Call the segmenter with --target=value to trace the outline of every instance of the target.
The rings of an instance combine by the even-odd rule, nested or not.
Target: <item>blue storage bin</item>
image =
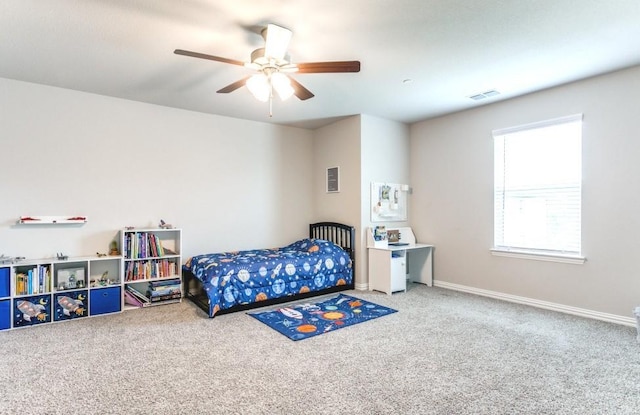
[[[121,293],[121,289],[120,285],[115,287],[112,287],[96,289],[91,289],[89,296],[89,305],[90,315],[97,315],[117,312],[121,311],[122,300]]]
[[[10,268],[6,267],[2,267],[4,268],[0,268],[0,298],[5,297],[9,297],[10,295]]]
[[[8,298],[7,300],[0,300],[0,330],[5,330],[11,328],[11,302]]]

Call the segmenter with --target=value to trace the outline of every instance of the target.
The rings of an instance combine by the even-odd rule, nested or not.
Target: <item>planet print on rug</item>
[[[370,320],[397,312],[396,310],[344,294],[336,296],[317,303],[301,303],[293,305],[289,305],[261,312],[254,312],[246,313],[294,341],[304,339]]]

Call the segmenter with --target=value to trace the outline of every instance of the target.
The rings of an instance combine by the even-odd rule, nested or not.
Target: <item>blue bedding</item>
[[[183,268],[200,280],[209,299],[209,316],[213,317],[217,312],[240,304],[248,304],[269,299],[278,298],[325,289],[331,287],[351,284],[353,277],[351,260],[348,253],[333,242],[319,239],[302,239],[284,247],[278,248],[206,254],[194,256],[187,260]]]

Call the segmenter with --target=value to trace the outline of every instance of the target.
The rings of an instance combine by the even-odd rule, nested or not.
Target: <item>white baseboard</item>
[[[434,286],[478,295],[521,304],[583,317],[609,322],[622,325],[636,327],[636,319],[632,317],[627,317],[605,313],[543,301],[525,297],[516,296],[499,292],[492,291],[436,280],[434,280]]]
[[[354,290],[364,291],[368,291],[368,283],[355,283],[354,288],[356,289]]]

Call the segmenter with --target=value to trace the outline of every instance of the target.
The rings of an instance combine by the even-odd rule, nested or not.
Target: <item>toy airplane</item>
[[[0,264],[12,264],[24,259],[26,258],[24,257],[16,257],[6,256],[3,254],[1,254],[0,257]]]
[[[163,220],[161,219],[159,223],[158,227],[162,229],[173,229],[173,227],[172,225],[167,223]]]

